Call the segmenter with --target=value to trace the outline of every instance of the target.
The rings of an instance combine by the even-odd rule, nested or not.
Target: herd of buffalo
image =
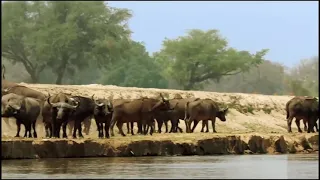
[[[126,136],[122,129],[123,124],[127,123],[127,133],[134,135],[134,124],[136,121],[138,128],[138,133],[146,135],[149,131],[151,136],[155,129],[155,120],[158,124],[158,132],[161,133],[161,128],[164,123],[167,131],[175,133],[184,131],[179,126],[179,119],[184,120],[187,133],[192,133],[195,129],[198,123],[202,120],[202,126],[201,133],[206,126],[206,132],[209,132],[208,121],[212,122],[213,132],[216,132],[215,124],[216,118],[226,122],[226,116],[228,109],[220,109],[217,103],[211,99],[189,98],[176,97],[172,99],[167,99],[160,93],[158,98],[122,99],[96,99],[93,94],[91,97],[75,96],[64,93],[60,93],[52,95],[46,95],[33,89],[5,80],[4,73],[5,69],[3,65],[2,72],[2,100],[1,105],[2,109],[1,116],[4,118],[12,117],[16,119],[17,131],[16,137],[19,137],[21,123],[25,128],[25,132],[24,137],[32,137],[37,138],[36,125],[37,121],[41,121],[44,125],[46,137],[53,137],[60,138],[60,131],[62,126],[62,137],[67,139],[66,125],[73,126],[73,138],[77,138],[77,132],[79,137],[83,137],[82,132],[82,124],[87,118],[90,125],[92,116],[95,120],[99,138],[110,138],[109,131],[114,137],[114,125],[117,126],[121,135]],[[318,131],[317,122],[319,118],[318,111],[319,107],[317,98],[309,97],[295,97],[286,103],[286,107],[288,127],[288,132],[292,132],[291,127],[292,121],[294,117],[299,132],[302,132],[300,125],[300,119],[304,122],[304,130],[308,132],[315,132],[314,127]],[[172,122],[170,131],[168,129],[168,121]],[[191,127],[192,121],[194,126]]]

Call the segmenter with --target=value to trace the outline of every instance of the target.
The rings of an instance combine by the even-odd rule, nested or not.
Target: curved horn
[[[94,98],[94,93],[91,98],[94,102],[95,101]]]
[[[162,93],[160,93],[160,97],[161,97],[164,102],[165,100],[163,96]]]
[[[72,106],[73,109],[75,109],[80,106],[80,101],[75,100],[76,105]],[[70,106],[71,106],[71,105],[70,104]]]
[[[7,105],[13,109],[18,110],[22,109],[21,108],[21,106],[15,106]]]
[[[47,101],[50,106],[53,106],[50,101],[51,96],[49,92],[48,95]]]
[[[5,93],[10,92],[8,91],[12,88],[6,88],[2,91],[5,92],[7,92]]]

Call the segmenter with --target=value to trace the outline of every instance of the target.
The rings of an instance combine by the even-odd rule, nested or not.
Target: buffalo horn
[[[161,92],[160,95],[163,101],[165,101],[164,97],[163,96]]]
[[[52,106],[52,105],[50,101],[51,96],[49,92],[48,95],[47,101],[50,106]]]

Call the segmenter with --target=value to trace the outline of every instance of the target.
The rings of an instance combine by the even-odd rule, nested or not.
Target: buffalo
[[[36,127],[35,129],[37,119],[40,113],[41,107],[39,100],[32,98],[19,95],[12,93],[10,93],[3,96],[2,97],[2,117],[14,117],[16,120],[17,129],[17,133],[15,137],[19,137],[21,126],[22,123],[25,127],[25,133],[24,138],[25,136],[26,138],[29,131],[29,136],[27,137],[31,138],[32,137],[31,132],[31,127],[33,130],[33,137],[37,139]]]
[[[46,98],[46,96],[42,93],[40,92],[27,87],[19,85],[14,85],[16,86],[9,87],[2,90],[2,91],[4,94],[13,93],[23,96],[28,97],[30,97],[41,100],[45,100]]]
[[[195,101],[200,100],[199,98],[186,98],[182,99],[182,97],[178,97],[173,99],[172,99],[168,102],[170,102],[170,106],[173,107],[173,111],[171,111],[168,115],[171,121],[172,126],[171,127],[170,133],[173,132],[177,132],[178,130],[181,132],[183,132],[181,128],[178,126],[180,118],[182,120],[184,120],[185,116],[185,108],[187,103]]]
[[[94,101],[91,98],[79,96],[72,96],[71,98],[75,100],[73,103],[76,106],[68,106],[73,110],[72,112],[69,116],[69,120],[67,121],[74,121],[74,125],[75,125],[73,133],[73,138],[76,138],[76,132],[78,129],[78,134],[80,138],[83,138],[81,124],[85,119],[90,118],[90,121],[93,115],[94,111],[95,105]],[[75,109],[73,108],[76,107]]]
[[[94,116],[96,123],[98,131],[98,136],[99,138],[103,138],[103,129],[105,130],[105,136],[106,138],[110,138],[109,133],[110,124],[112,116],[113,109],[113,105],[112,101],[106,99],[102,99],[94,100],[92,95],[92,100],[94,101],[95,105],[94,112]],[[105,124],[104,128],[103,128],[103,124]]]
[[[63,93],[59,93],[52,96],[49,93],[48,96],[47,101],[45,101],[43,106],[42,113],[43,121],[45,126],[46,136],[47,137],[60,137],[60,134],[59,134],[57,129],[61,130],[60,129],[61,123],[59,127],[60,128],[56,128],[58,126],[56,116],[57,118],[57,109],[59,113],[60,111],[60,116],[62,111],[70,111],[70,109],[74,109],[78,106],[73,104],[77,104],[79,105],[70,95]],[[61,119],[58,120],[61,121]]]
[[[221,110],[220,110],[218,106],[213,100],[209,99],[203,99],[195,101],[191,102],[187,102],[186,104],[185,111],[185,120],[187,127],[187,131],[188,133],[193,132],[197,125],[200,120],[211,120],[212,124],[213,132],[216,133],[215,125],[216,117],[218,117],[221,121],[225,122],[226,120],[226,113],[228,112],[228,108]],[[192,120],[194,123],[193,127],[191,130],[191,126]]]
[[[146,134],[146,125],[149,125],[151,127],[150,134],[151,136],[153,132],[153,125],[152,127],[153,119],[153,114],[151,113],[154,113],[160,110],[170,110],[170,106],[169,101],[164,99],[164,97],[160,93],[161,99],[161,100],[156,99],[152,98],[146,98],[138,99],[125,103],[119,105],[114,107],[113,112],[111,123],[111,135],[114,136],[113,128],[116,123],[122,137],[123,136],[125,136],[124,131],[123,133],[122,127],[123,123],[128,122],[132,122],[131,125],[131,134],[134,135],[133,130],[133,122],[141,123],[142,124],[144,129],[142,130],[143,134]]]
[[[287,129],[290,134],[292,131],[291,126],[293,118],[295,118],[295,121],[298,128],[298,132],[302,132],[301,128],[300,127],[300,120],[303,119],[304,123],[308,123],[308,127],[305,126],[305,131],[306,129],[308,133],[313,132],[314,132],[314,126],[316,125],[316,121],[319,117],[318,113],[319,109],[318,99],[311,97],[294,97],[286,103],[286,109]]]

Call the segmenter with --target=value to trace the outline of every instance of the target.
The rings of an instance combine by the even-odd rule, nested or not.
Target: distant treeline
[[[193,90],[201,90],[221,92],[235,92],[286,95],[305,95],[318,96],[318,56],[303,60],[293,68],[289,69],[280,64],[264,59],[269,49],[263,49],[254,53],[244,50],[238,50],[229,46],[226,37],[222,36],[218,30],[214,29],[206,31],[194,29],[175,39],[164,39],[162,49],[158,52],[149,55],[143,43],[131,39],[131,31],[128,26],[128,22],[132,16],[132,12],[128,9],[114,8],[102,1],[83,2],[79,1],[56,2],[52,1],[26,2],[4,2],[2,9],[2,62],[6,67],[6,79],[16,82],[70,84],[110,84],[127,87],[162,88]]]

